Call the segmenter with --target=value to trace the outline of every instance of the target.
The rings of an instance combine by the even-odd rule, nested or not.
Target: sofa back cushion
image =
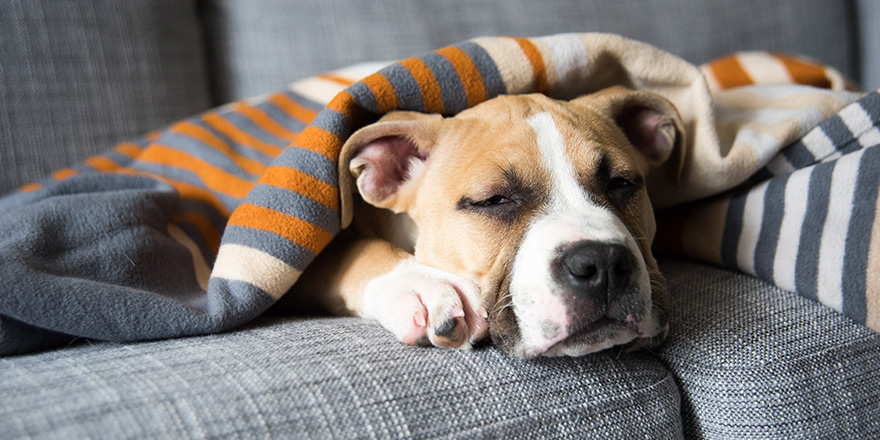
[[[77,163],[86,157],[107,150],[115,144],[211,106],[207,80],[203,41],[195,0],[82,1],[72,0],[3,0],[0,17],[0,194],[40,179],[52,171]]]

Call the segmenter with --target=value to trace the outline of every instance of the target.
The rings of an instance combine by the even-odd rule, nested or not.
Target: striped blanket
[[[76,337],[123,341],[173,337],[227,331],[260,315],[286,292],[311,261],[352,218],[346,203],[349,188],[337,188],[337,160],[342,144],[353,131],[395,108],[450,115],[500,94],[539,93],[567,99],[616,84],[662,93],[678,106],[687,129],[685,166],[674,182],[665,171],[649,177],[649,189],[661,216],[658,249],[740,269],[831,306],[880,331],[880,224],[875,220],[878,203],[880,98],[846,91],[847,84],[837,71],[797,58],[757,52],[740,54],[698,67],[648,45],[608,34],[566,34],[532,39],[501,37],[480,38],[391,64],[372,74],[373,66],[361,66],[299,81],[283,92],[231,104],[168,126],[22,188],[0,200],[0,354],[20,353],[65,343]]]

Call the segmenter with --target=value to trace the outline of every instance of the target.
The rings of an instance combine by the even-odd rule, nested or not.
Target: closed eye
[[[500,195],[495,195],[483,200],[471,202],[471,206],[485,208],[501,205],[508,204],[514,202],[510,198]]]

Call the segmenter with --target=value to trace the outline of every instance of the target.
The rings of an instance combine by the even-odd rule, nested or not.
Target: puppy
[[[499,96],[452,117],[395,111],[355,133],[342,148],[339,176],[343,197],[343,224],[354,221],[312,264],[287,296],[295,303],[313,302],[328,312],[375,319],[405,343],[467,349],[487,335],[503,351],[518,357],[581,355],[620,345],[648,345],[660,341],[666,332],[664,280],[650,251],[656,225],[645,185],[647,175],[662,166],[674,173],[681,161],[682,122],[674,105],[660,95],[616,87],[569,101],[554,100],[543,95]]]

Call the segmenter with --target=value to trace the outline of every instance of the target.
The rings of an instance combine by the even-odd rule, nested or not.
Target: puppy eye
[[[638,184],[624,177],[615,177],[611,178],[608,184],[608,189],[611,191],[635,188],[639,186]]]
[[[504,196],[500,195],[494,195],[491,197],[483,200],[472,202],[472,205],[476,207],[480,207],[484,208],[502,205],[505,204],[512,203],[512,200]]]

